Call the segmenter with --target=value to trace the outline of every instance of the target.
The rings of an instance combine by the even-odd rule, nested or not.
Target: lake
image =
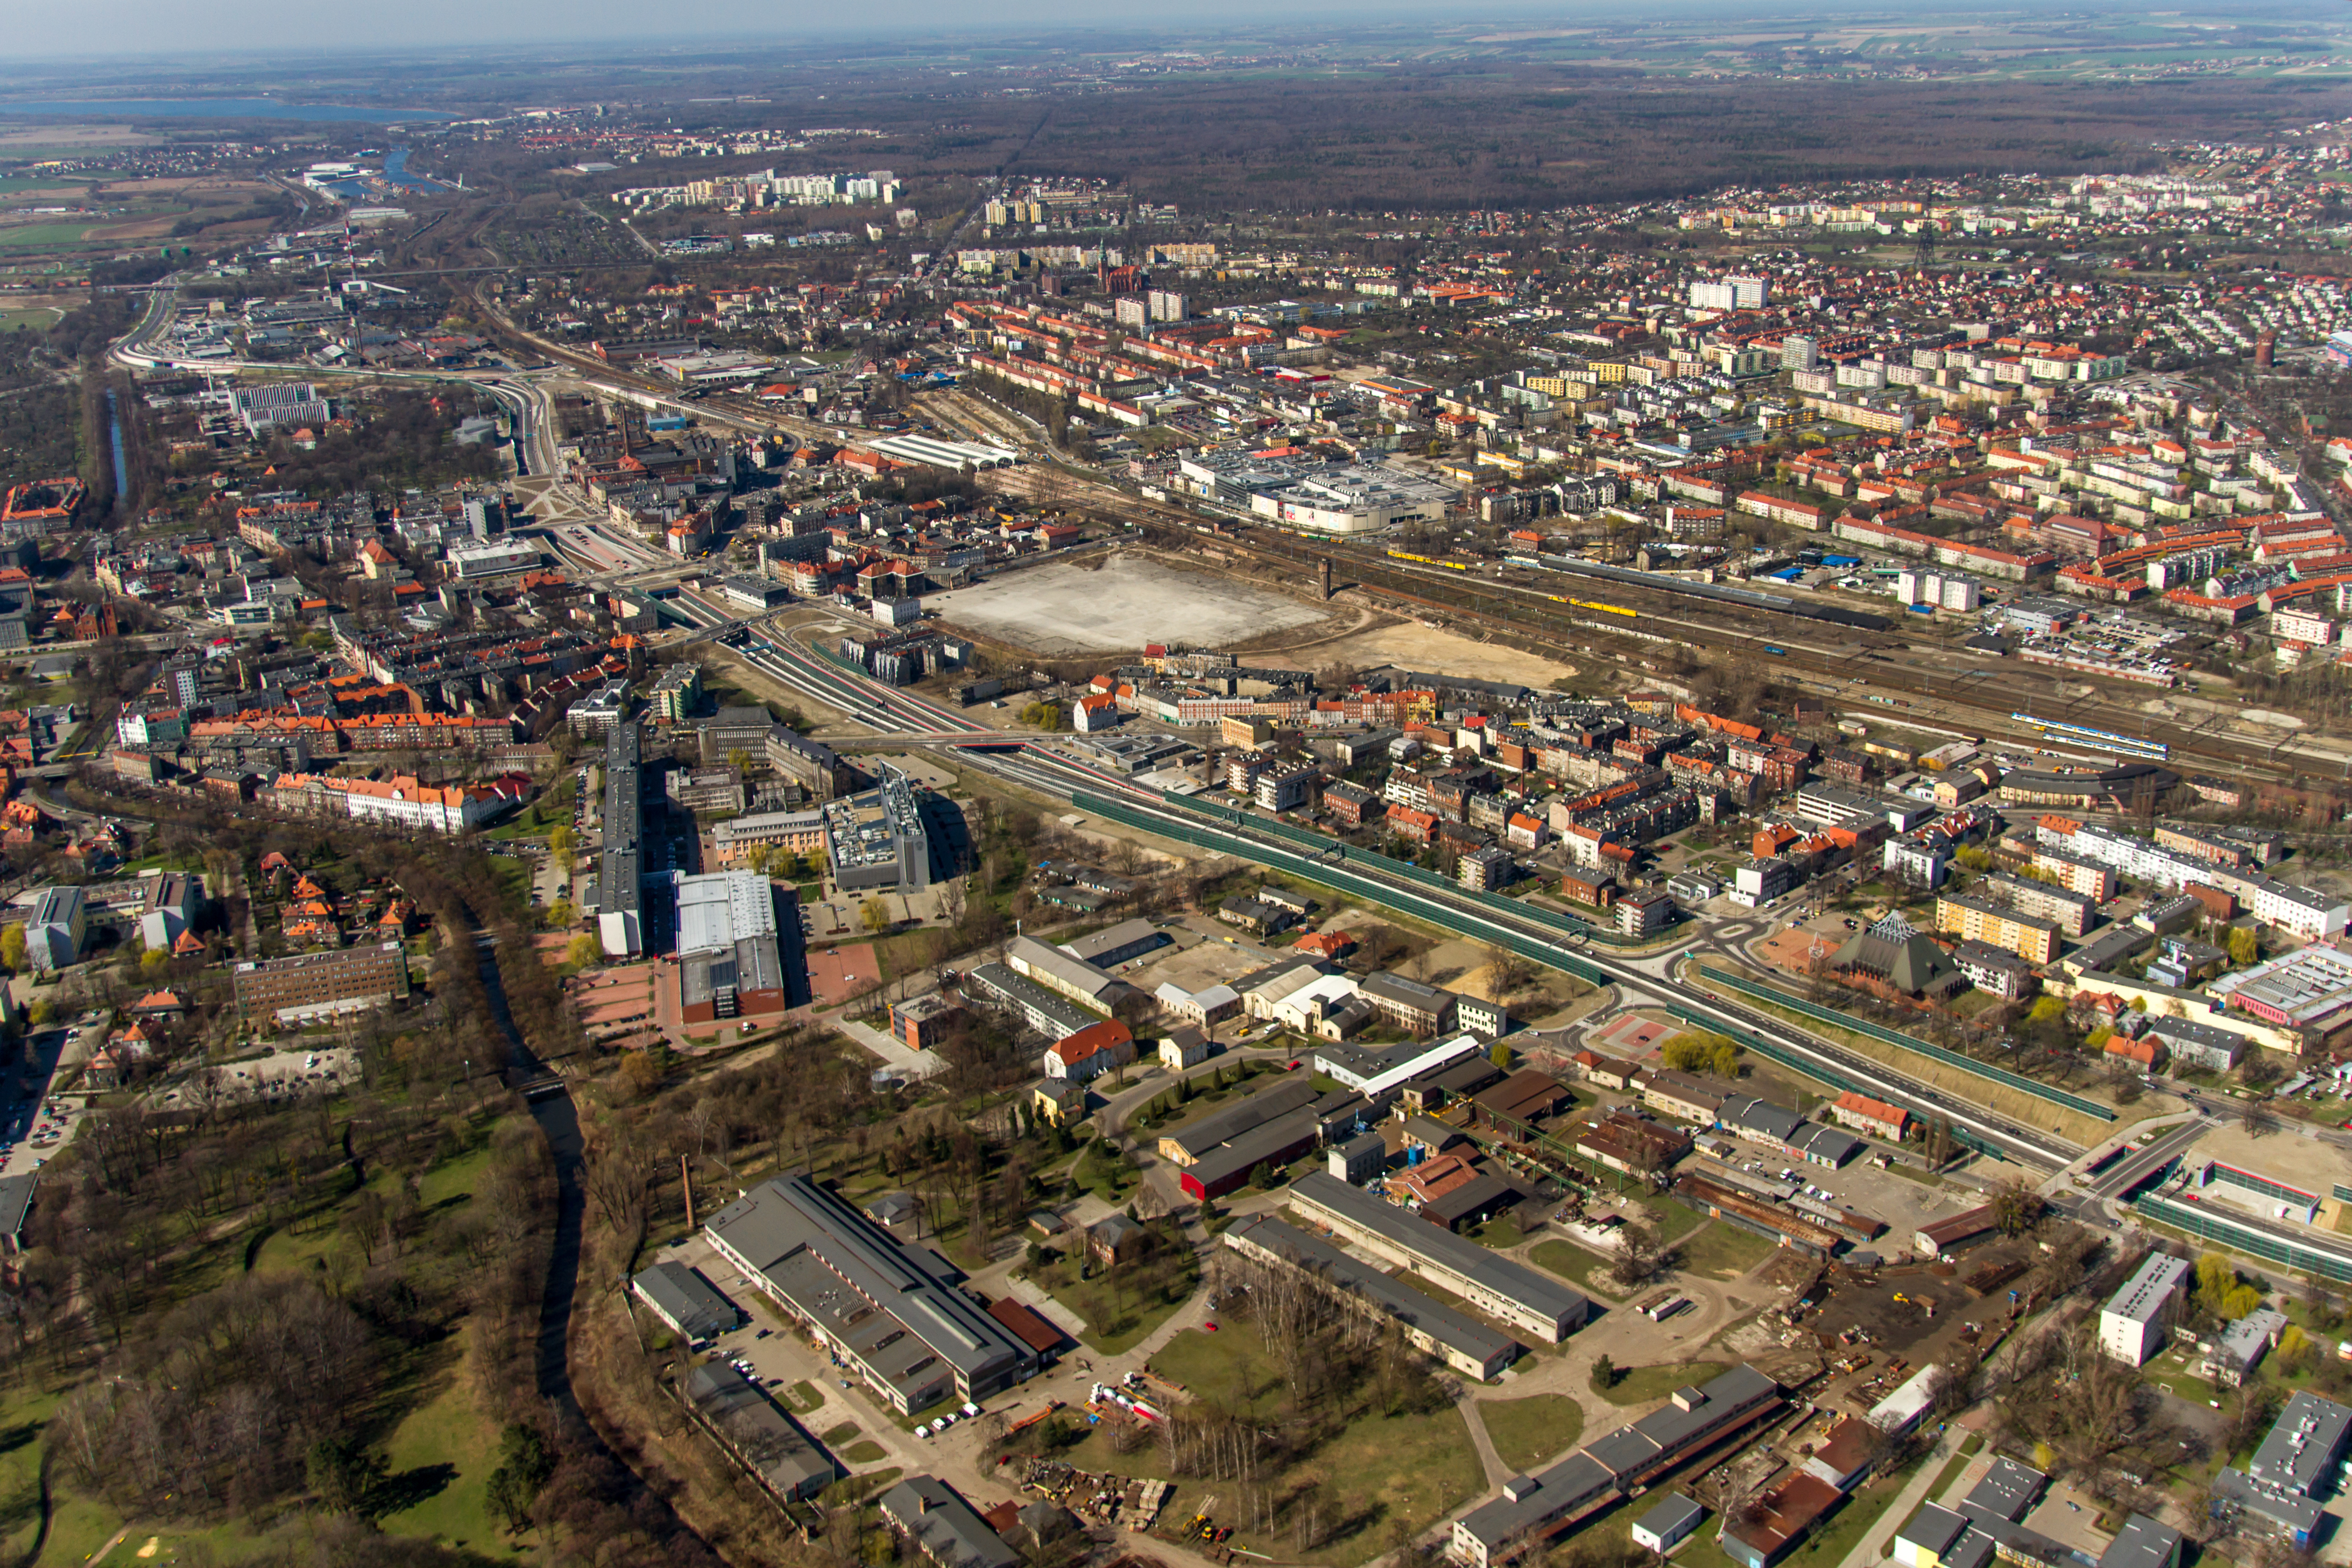
[[[195,100],[111,100],[14,101],[0,109],[0,117],[25,115],[90,115],[131,118],[213,119],[272,119],[376,122],[452,120],[454,115],[427,110],[291,103],[272,99],[203,99]]]

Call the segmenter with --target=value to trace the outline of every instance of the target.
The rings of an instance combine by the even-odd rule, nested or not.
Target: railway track
[[[1924,1115],[1946,1117],[2003,1158],[2061,1168],[2081,1151],[2071,1140],[1955,1099],[1874,1059],[1815,1039],[1802,1031],[1677,978],[1671,955],[1645,960],[1620,958],[1563,931],[1559,922],[1491,907],[1464,895],[1406,880],[1373,856],[1339,847],[1310,856],[1301,847],[1244,820],[1172,807],[1153,792],[1062,752],[1040,739],[993,732],[977,739],[960,714],[911,693],[881,685],[779,637],[771,647],[741,649],[748,662],[784,685],[873,728],[929,737],[965,764],[1051,798],[1077,804],[1104,799],[1181,842],[1210,841],[1244,859],[1289,870],[1478,939],[1507,941],[1539,962],[1594,984],[1617,985],[1633,998],[1656,997],[1738,1034],[1759,1036],[1820,1068],[1828,1082],[1853,1081]]]
[[[1216,535],[1218,547],[1293,574],[1327,557],[1370,591],[1453,616],[1492,621],[1503,628],[1538,636],[1581,635],[1642,643],[1711,647],[1760,661],[1785,679],[1855,702],[1877,701],[1889,721],[1935,732],[1961,732],[2063,760],[2089,760],[2094,754],[2128,761],[2144,754],[2137,750],[2095,752],[2086,745],[2053,749],[2042,730],[2015,721],[2022,680],[2016,665],[1958,649],[1942,650],[1958,668],[1941,675],[1917,669],[1895,656],[1913,645],[1897,633],[1864,633],[1849,640],[1823,637],[1832,625],[1703,601],[1713,619],[1693,619],[1690,602],[1654,588],[1612,584],[1608,598],[1633,613],[1629,621],[1606,611],[1577,615],[1565,592],[1403,562],[1274,542],[1253,531]],[[2215,771],[2277,784],[2343,776],[2347,757],[2289,741],[2271,743],[2160,719],[2105,699],[2060,696],[2054,711],[2042,715],[2163,742],[2173,763],[2208,762]],[[1882,700],[1871,689],[1902,695]]]

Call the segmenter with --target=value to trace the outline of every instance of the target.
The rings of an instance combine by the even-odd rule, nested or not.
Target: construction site
[[[1867,1413],[1924,1367],[1989,1353],[2034,1304],[2033,1243],[2024,1237],[1989,1239],[1956,1262],[1874,1263],[1868,1255],[1853,1255],[1862,1261],[1826,1262],[1784,1247],[1753,1278],[1784,1294],[1783,1304],[1740,1326],[1725,1338],[1727,1348],[1762,1352],[1774,1348],[1813,1363],[1829,1382],[1828,1394],[1857,1414]]]

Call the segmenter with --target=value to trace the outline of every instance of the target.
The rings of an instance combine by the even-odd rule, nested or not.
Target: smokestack
[[[695,1205],[687,1155],[680,1153],[679,1162],[687,1226],[689,1233],[696,1228]]]
[[[1319,574],[1321,599],[1327,603],[1332,596],[1332,571],[1331,563],[1328,558],[1322,558],[1319,566]]]

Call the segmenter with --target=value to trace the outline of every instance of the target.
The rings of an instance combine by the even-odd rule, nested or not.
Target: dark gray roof
[[[1254,1128],[1230,1142],[1204,1152],[1185,1172],[1204,1188],[1254,1170],[1258,1164],[1289,1158],[1301,1144],[1313,1142],[1320,1131],[1320,1123],[1311,1111],[1300,1110]]]
[[[1574,1512],[1617,1492],[1615,1475],[1581,1450],[1547,1470],[1506,1481],[1504,1493],[1480,1505],[1461,1520],[1462,1528],[1494,1549],[1520,1536],[1549,1521]]]
[[[1227,1234],[1230,1241],[1249,1240],[1377,1304],[1381,1310],[1427,1334],[1439,1343],[1486,1364],[1508,1358],[1516,1342],[1418,1290],[1404,1285],[1324,1241],[1277,1220],[1254,1215],[1236,1224]]]
[[[974,1509],[947,1483],[927,1475],[906,1478],[880,1496],[877,1506],[893,1525],[911,1537],[929,1558],[942,1568],[1018,1568],[1021,1557],[996,1534]]]
[[[1940,1556],[1969,1527],[1967,1517],[1930,1501],[1922,1505],[1908,1522],[1898,1531],[1896,1538]]]
[[[0,1236],[14,1237],[20,1236],[26,1224],[39,1180],[37,1171],[7,1177],[0,1177]]]
[[[1139,953],[1172,944],[1173,939],[1145,919],[1138,918],[1121,921],[1105,930],[1064,945],[1064,950],[1077,960],[1095,964],[1122,962]]]
[[[1323,1172],[1314,1172],[1296,1183],[1292,1190],[1301,1197],[1346,1216],[1350,1223],[1477,1283],[1498,1298],[1543,1317],[1581,1324],[1590,1312],[1590,1299],[1567,1286],[1409,1214]]]
[[[1185,1127],[1168,1136],[1192,1159],[1197,1160],[1267,1122],[1312,1105],[1319,1097],[1306,1074],[1286,1077],[1276,1084]]]
[[[878,1375],[909,1387],[932,1375],[927,1369],[934,1358],[948,1364],[963,1383],[977,1383],[1032,1359],[1030,1352],[943,1276],[941,1259],[926,1249],[906,1247],[836,1194],[816,1185],[802,1172],[764,1183],[713,1216],[706,1228],[715,1242],[764,1279],[780,1298],[858,1354]]]
[[[2178,1531],[2144,1515],[2133,1514],[2113,1539],[2099,1561],[2099,1568],[2168,1568],[2178,1559],[2184,1539]]]
[[[2293,1394],[2245,1469],[2249,1477],[2305,1496],[2317,1496],[2352,1433],[2352,1409],[2305,1391]]]
[[[1865,1146],[1861,1140],[1839,1129],[1801,1123],[1801,1131],[1790,1142],[1809,1156],[1829,1160],[1833,1163],[1842,1163],[1860,1154]]]
[[[1647,1530],[1653,1535],[1662,1539],[1683,1532],[1703,1517],[1706,1510],[1693,1500],[1678,1493],[1670,1493],[1635,1521],[1635,1528]]]
[[[2047,1478],[2041,1473],[2006,1458],[1996,1458],[1983,1477],[1966,1497],[1965,1504],[2011,1521],[2022,1520],[2039,1496]]]
[[[639,1273],[631,1282],[635,1292],[693,1340],[708,1339],[736,1328],[741,1321],[740,1310],[698,1271],[681,1262],[664,1260]]]
[[[1795,1137],[1803,1119],[1796,1111],[1754,1097],[1734,1095],[1726,1099],[1719,1113],[1719,1121],[1732,1130],[1753,1132],[1784,1143]]]
[[[711,1424],[746,1463],[785,1496],[799,1497],[830,1483],[841,1473],[835,1461],[793,1419],[730,1365],[715,1362],[694,1368],[684,1381],[684,1394],[688,1403]]]
[[[2315,1530],[2324,1511],[2320,1503],[2311,1499],[2255,1479],[2234,1468],[2223,1468],[2211,1485],[2215,1495],[2273,1522],[2306,1534]]]

